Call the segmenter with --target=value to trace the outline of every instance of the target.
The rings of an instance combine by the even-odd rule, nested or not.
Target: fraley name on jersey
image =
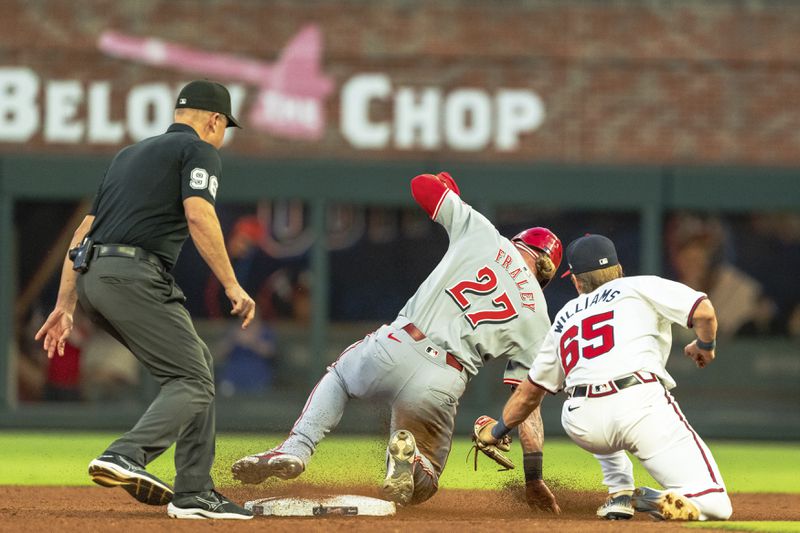
[[[574,306],[565,307],[556,319],[553,327],[557,333],[561,333],[566,322],[576,314],[585,310],[600,302],[610,303],[616,296],[620,294],[620,290],[608,289],[601,291],[596,291],[592,294],[587,295],[583,298],[576,298]]]
[[[523,292],[522,287],[529,283],[529,279],[525,278],[519,281],[515,280],[523,270],[527,275],[530,272],[526,266],[516,267],[511,271],[511,266],[513,262],[513,258],[504,251],[501,247],[496,255],[495,262],[508,272],[512,280],[514,280],[518,289],[520,290],[519,294],[521,299],[522,305],[530,310],[535,311],[535,296],[533,292]]]

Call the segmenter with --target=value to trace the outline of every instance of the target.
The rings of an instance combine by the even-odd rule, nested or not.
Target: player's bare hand
[[[55,308],[48,317],[44,324],[38,331],[35,336],[35,340],[39,341],[44,338],[43,347],[49,358],[53,358],[56,352],[60,356],[64,356],[64,349],[66,340],[69,336],[73,327],[73,314],[61,308]]]
[[[238,284],[226,290],[226,295],[230,301],[232,306],[231,315],[242,317],[242,329],[246,329],[255,316],[255,302]]]
[[[555,497],[543,480],[531,480],[526,483],[526,501],[531,509],[551,512],[555,514],[561,514],[561,509],[557,502]]]
[[[703,350],[698,347],[695,340],[685,346],[684,353],[686,356],[693,360],[698,368],[703,368],[715,359],[715,350]]]

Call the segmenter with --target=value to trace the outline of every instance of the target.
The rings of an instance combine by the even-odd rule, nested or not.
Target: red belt
[[[407,333],[416,341],[420,341],[425,339],[426,337],[424,333],[416,327],[412,322],[401,328]],[[447,352],[446,355],[446,364],[454,368],[459,371],[463,371],[463,366],[451,353]]]

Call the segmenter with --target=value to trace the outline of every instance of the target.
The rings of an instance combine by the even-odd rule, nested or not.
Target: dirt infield
[[[1,486],[0,491],[0,531],[75,531],[96,532],[113,530],[158,532],[162,531],[179,532],[220,530],[287,532],[306,531],[359,532],[394,531],[437,532],[458,530],[465,532],[476,526],[500,531],[513,529],[576,532],[640,531],[644,528],[653,531],[687,531],[677,523],[655,522],[643,515],[626,522],[607,522],[594,519],[594,511],[604,497],[601,493],[556,492],[564,514],[559,517],[529,511],[519,490],[489,491],[442,490],[430,501],[416,507],[399,509],[395,517],[379,517],[275,518],[257,517],[252,521],[238,522],[168,520],[165,507],[152,507],[140,504],[120,489],[105,489],[98,487],[25,487]],[[733,494],[734,520],[800,520],[800,495],[774,494]],[[284,489],[271,487],[227,489],[224,494],[238,501],[252,500],[275,495],[309,496],[323,493],[318,488],[295,485]],[[353,487],[336,493],[378,496],[374,488]]]

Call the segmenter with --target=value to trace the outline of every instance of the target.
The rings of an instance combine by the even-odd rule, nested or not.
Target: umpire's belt
[[[407,333],[416,341],[420,341],[426,338],[425,334],[412,323],[409,323],[401,328]],[[463,371],[463,366],[451,353],[447,352],[446,355],[446,363],[460,372]]]
[[[156,255],[145,250],[139,247],[129,245],[109,244],[94,245],[93,257],[121,257],[145,261],[152,264],[158,268],[163,270],[163,266],[160,260]]]
[[[575,386],[570,395],[570,398],[579,397],[586,397],[591,398],[608,396],[635,385],[646,383],[658,382],[659,378],[654,374],[650,372],[634,372],[634,373],[623,377],[600,384],[584,385]]]

